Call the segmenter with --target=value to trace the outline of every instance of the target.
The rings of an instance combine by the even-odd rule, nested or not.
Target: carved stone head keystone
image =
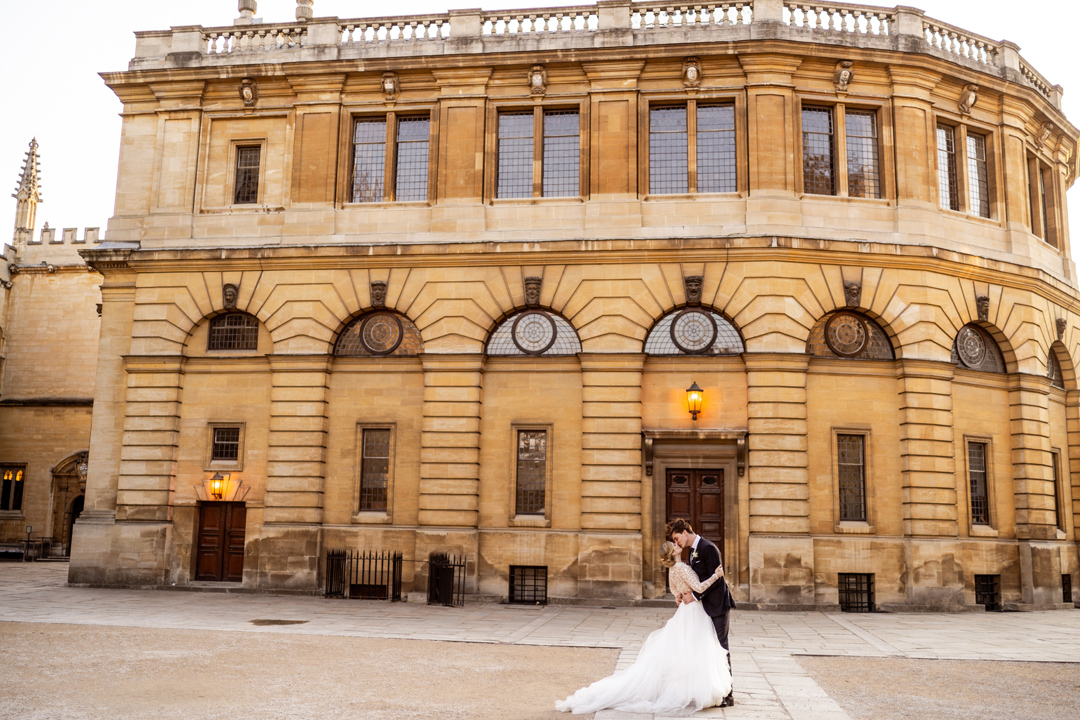
[[[979,321],[988,321],[988,318],[990,301],[989,297],[980,295],[976,297],[976,302],[978,317]]]
[[[237,306],[238,296],[238,286],[234,284],[229,283],[223,285],[222,292],[224,310],[235,310]]]
[[[1057,337],[1059,341],[1063,340],[1064,334],[1067,328],[1067,318],[1056,318],[1056,325]]]
[[[387,290],[387,283],[384,281],[371,281],[370,286],[371,302],[373,307],[377,308],[381,308],[385,307]]]
[[[703,276],[686,276],[684,279],[684,286],[687,304],[693,306],[701,305],[702,296]]]
[[[845,303],[847,307],[856,308],[861,306],[861,285],[856,283],[849,283],[844,286],[845,298]]]
[[[525,304],[529,307],[537,307],[540,303],[540,298],[542,278],[537,276],[531,276],[524,279],[525,297]]]

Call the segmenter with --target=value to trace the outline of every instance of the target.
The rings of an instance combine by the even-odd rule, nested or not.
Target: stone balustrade
[[[849,3],[811,3],[794,0],[744,0],[740,2],[675,3],[622,0],[600,0],[594,5],[504,11],[456,10],[443,14],[353,19],[319,18],[288,24],[245,24],[221,28],[175,27],[168,31],[140,32],[132,69],[168,68],[180,64],[243,64],[275,61],[274,54],[317,46],[326,60],[325,48],[338,45],[340,58],[409,56],[416,43],[425,42],[425,54],[445,54],[487,52],[510,48],[497,43],[518,43],[513,49],[536,51],[677,42],[731,42],[766,37],[821,44],[859,45],[910,52],[915,37],[926,53],[1029,86],[1060,108],[1061,91],[1021,58],[1012,42],[992,40],[925,16],[921,10],[904,6],[885,8]]]

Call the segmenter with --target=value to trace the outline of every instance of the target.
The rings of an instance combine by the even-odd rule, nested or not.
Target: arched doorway
[[[53,553],[70,556],[72,531],[74,521],[83,508],[88,457],[88,451],[81,451],[67,457],[52,469],[52,506],[50,527],[53,541]]]

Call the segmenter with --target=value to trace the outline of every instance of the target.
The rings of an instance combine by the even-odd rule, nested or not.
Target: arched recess
[[[1075,388],[1076,384],[1075,368],[1064,344],[1060,341],[1056,341],[1050,347],[1047,359],[1047,375],[1050,379],[1052,386],[1063,390]]]
[[[571,356],[582,352],[581,341],[575,329],[565,318],[549,310],[531,308],[506,317],[495,327],[486,344],[486,353],[490,356]]]
[[[814,357],[841,359],[874,360],[895,360],[895,352],[888,335],[877,322],[864,314],[853,310],[844,309],[829,313],[819,319],[811,329],[807,342],[807,353]]]
[[[976,323],[967,323],[958,331],[953,343],[951,353],[951,361],[959,367],[976,371],[1003,374],[1008,372],[1008,366],[998,340],[990,331]]]
[[[739,332],[732,322],[716,311],[702,307],[687,307],[671,311],[656,321],[648,333],[643,346],[644,352],[648,355],[676,356],[680,355],[709,356],[738,355],[745,351],[745,345]]]
[[[184,347],[184,354],[189,357],[221,356],[244,355],[242,356],[265,355],[273,353],[273,341],[266,326],[254,315],[240,311],[227,311],[205,317],[196,324],[190,333]]]
[[[52,483],[51,531],[54,547],[53,552],[69,556],[71,549],[71,532],[74,520],[82,510],[82,499],[84,495],[89,454],[87,450],[83,450],[70,455],[51,469]]]
[[[339,334],[334,344],[333,354],[338,357],[385,357],[390,356],[413,357],[423,353],[423,343],[420,332],[414,323],[407,317],[395,312],[384,310],[375,310],[363,314],[350,321]]]

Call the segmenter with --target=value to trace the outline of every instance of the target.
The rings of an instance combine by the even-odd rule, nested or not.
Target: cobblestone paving
[[[67,565],[0,563],[0,621],[342,636],[620,649],[618,668],[631,664],[644,638],[672,616],[674,608],[593,608],[566,606],[530,607],[482,604],[449,609],[418,604],[331,600],[309,596],[76,588],[65,586]],[[1080,663],[1080,612],[843,615],[814,612],[775,613],[735,611],[731,638],[736,694],[735,708],[703,710],[697,717],[722,717],[731,720],[846,720],[848,716],[795,660],[798,655],[890,657],[921,659],[1034,661]],[[605,711],[596,714],[596,720],[660,720],[647,716]],[[304,624],[255,626],[254,619],[303,620]]]

